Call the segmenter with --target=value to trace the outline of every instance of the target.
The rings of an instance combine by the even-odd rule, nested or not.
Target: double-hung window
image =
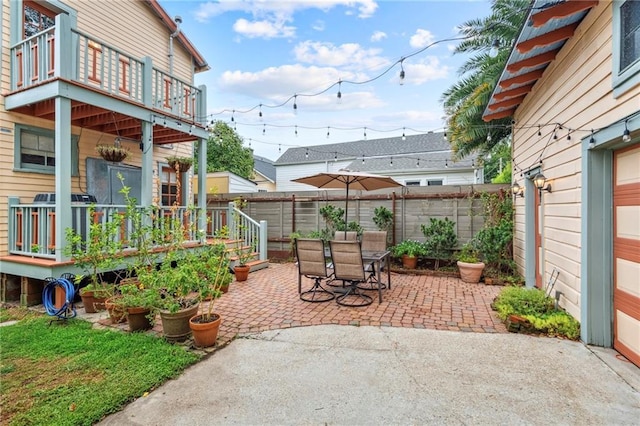
[[[54,131],[52,130],[20,125],[16,125],[15,131],[16,137],[15,157],[14,162],[16,169],[24,171],[28,170],[46,173],[55,173],[56,160]],[[72,136],[71,145],[71,171],[73,176],[78,176],[78,136]]]
[[[613,12],[613,80],[614,96],[620,95],[633,86],[640,82],[640,2],[635,0],[612,2]]]

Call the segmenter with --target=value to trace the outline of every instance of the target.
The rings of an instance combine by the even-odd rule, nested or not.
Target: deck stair
[[[229,255],[230,263],[231,268],[235,267],[238,263],[238,258],[237,254],[238,246],[245,253],[251,252],[252,247],[244,244],[244,241],[238,240],[229,239],[225,241],[226,250]],[[252,272],[269,267],[269,259],[261,260],[259,258],[259,253],[255,251],[251,253],[251,259],[246,263],[250,268],[250,272]]]

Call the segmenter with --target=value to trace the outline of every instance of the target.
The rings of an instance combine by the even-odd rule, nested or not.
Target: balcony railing
[[[56,57],[60,58],[59,62],[71,65],[71,75],[64,77],[112,96],[151,108],[157,111],[192,121],[205,115],[204,111],[200,111],[202,90],[160,69],[153,67],[151,58],[137,58],[92,36],[74,29],[70,29],[70,34],[61,34],[59,27],[60,14],[55,26],[23,40],[11,47],[11,92],[28,89],[61,77],[59,70],[61,64],[56,62]],[[55,51],[56,38],[71,39],[71,49],[61,49],[58,56]]]
[[[55,206],[51,204],[9,204],[9,250],[10,254],[27,255],[33,257],[55,259],[56,240],[55,217]],[[159,207],[150,218],[153,228],[153,235],[170,235],[176,232],[183,232],[184,243],[201,242],[205,235],[193,225],[198,223],[198,210],[187,207]],[[127,208],[125,205],[95,205],[91,209],[89,205],[72,205],[72,229],[76,235],[80,235],[85,243],[89,241],[90,235],[90,227],[94,224],[104,226],[118,215],[124,216]],[[120,227],[120,231],[115,238],[122,243],[123,250],[136,248],[132,237],[135,231],[134,226],[131,220],[123,220]],[[148,214],[146,209],[138,207],[140,214]],[[158,242],[157,247],[161,246],[163,242]]]
[[[204,239],[218,236],[220,230],[226,227],[230,238],[243,239],[245,245],[252,247],[252,251],[258,252],[261,261],[267,258],[267,235],[266,222],[257,222],[238,209],[231,203],[228,208],[207,208],[207,229],[198,229],[200,209],[184,206],[162,207],[154,208],[151,213],[142,207],[137,208],[140,214],[147,215],[153,227],[152,233],[156,236],[167,236],[177,232],[183,232],[184,243],[199,243]],[[9,250],[11,254],[51,259],[56,259],[55,251],[63,242],[56,242],[55,215],[55,206],[51,204],[18,204],[17,198],[9,197]],[[72,229],[76,235],[80,235],[84,243],[89,242],[91,226],[95,224],[104,226],[119,215],[124,216],[127,209],[125,205],[82,205],[71,205],[72,221]],[[128,219],[120,223],[120,230],[114,238],[121,242],[123,250],[135,249],[134,239],[135,233],[134,224]],[[158,241],[157,246],[161,247],[164,241]]]

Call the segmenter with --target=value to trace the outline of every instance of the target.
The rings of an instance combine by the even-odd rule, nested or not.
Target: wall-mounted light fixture
[[[539,173],[534,176],[533,181],[533,182],[535,186],[539,191],[540,197],[542,196],[542,191],[546,191],[550,193],[552,192],[551,190],[551,186],[548,182],[547,184],[546,177],[541,173]]]
[[[625,120],[625,128],[623,132],[622,138],[622,142],[626,143],[631,141],[630,132],[627,126],[627,120]]]
[[[520,186],[516,181],[511,187],[511,191],[513,196],[515,197],[520,196],[520,197],[524,197],[524,187],[520,187]]]

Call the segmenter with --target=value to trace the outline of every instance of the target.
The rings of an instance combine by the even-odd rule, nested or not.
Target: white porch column
[[[70,258],[64,255],[64,248],[66,245],[65,233],[67,228],[72,228],[71,191],[71,172],[72,168],[71,141],[71,103],[70,99],[59,96],[55,98],[55,130],[54,134],[55,142],[55,191],[56,195],[55,208],[55,236],[56,242],[55,253],[56,261],[64,261]]]
[[[141,145],[142,149],[142,172],[140,205],[147,207],[152,204],[154,187],[153,182],[153,172],[154,168],[153,159],[153,126],[151,122],[145,121],[141,121],[142,137]]]

